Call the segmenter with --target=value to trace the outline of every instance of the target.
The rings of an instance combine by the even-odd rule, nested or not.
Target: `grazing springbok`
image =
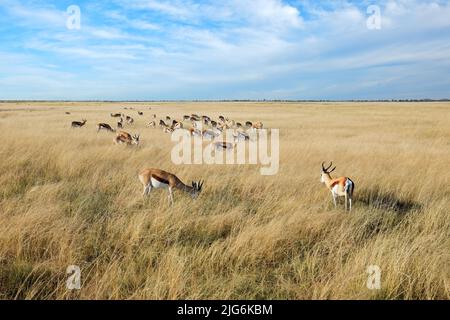
[[[192,186],[185,185],[178,177],[173,174],[167,172],[159,169],[151,168],[149,169],[144,169],[138,176],[140,181],[143,185],[143,196],[147,195],[151,192],[153,188],[168,188],[169,195],[168,197],[171,204],[173,205],[173,190],[176,189],[183,191],[189,194],[193,198],[191,199],[196,199],[202,190],[203,182],[196,182],[192,181]]]
[[[332,161],[327,168],[324,167],[324,163],[322,163],[321,180],[331,192],[333,198],[334,206],[337,207],[336,199],[339,197],[345,197],[345,208],[347,211],[347,202],[349,206],[349,211],[351,211],[352,205],[352,199],[355,186],[354,182],[350,178],[346,177],[335,178],[333,179],[330,174],[337,168],[335,167],[329,170],[333,164]]]
[[[116,117],[117,118],[122,116],[122,114],[120,113],[113,113],[115,114],[111,113],[111,115],[110,113],[111,117]]]
[[[71,127],[74,128],[80,128],[84,126],[86,124],[87,120],[83,119],[81,122],[77,121],[73,121],[71,124]]]
[[[139,111],[138,110],[138,115],[143,116],[143,112]]]
[[[134,145],[139,145],[140,139],[140,135],[136,135],[136,134],[132,136],[128,133],[124,131],[119,131],[116,136],[113,140],[115,144],[122,144],[131,145],[136,144]]]
[[[183,117],[183,121],[187,121],[190,120],[191,116],[187,115],[184,115]]]
[[[245,124],[245,127],[249,129],[253,127],[253,123],[249,121],[248,120]]]
[[[170,116],[166,116],[165,120],[166,118],[166,121],[170,121],[171,119],[171,117]]]
[[[155,121],[151,121],[148,125],[150,127],[155,128],[156,126],[156,122]]]
[[[70,115],[72,113],[68,112],[65,112],[66,115]]]
[[[97,128],[97,133],[101,130],[107,130],[105,131],[115,132],[115,131],[109,124],[105,123],[98,123]]]

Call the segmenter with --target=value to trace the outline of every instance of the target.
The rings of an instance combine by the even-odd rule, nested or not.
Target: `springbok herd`
[[[263,128],[262,122],[256,122],[246,121],[245,123],[237,122],[222,116],[215,120],[208,116],[204,115],[200,116],[196,114],[184,115],[182,120],[172,119],[169,115],[158,121],[156,114],[152,114],[148,127],[153,128],[159,127],[166,133],[171,133],[177,130],[183,130],[188,134],[192,136],[197,136],[207,140],[212,140],[221,136],[225,130],[233,129],[233,135],[234,139],[233,143],[224,141],[215,143],[216,149],[232,149],[237,142],[242,141],[250,140],[251,136],[250,133]],[[143,195],[146,196],[154,189],[162,188],[168,189],[169,197],[169,202],[173,205],[173,193],[174,189],[178,189],[190,195],[192,199],[196,199],[202,190],[203,181],[192,182],[191,186],[185,184],[174,174],[159,169],[149,168],[141,171],[138,176],[139,180],[143,186]],[[323,161],[321,171],[321,181],[331,193],[335,208],[337,205],[336,199],[339,197],[345,197],[345,209],[351,211],[353,194],[355,188],[355,184],[350,178],[346,177],[332,178],[331,174],[336,168],[330,169],[334,163],[331,162],[329,166],[325,167]],[[116,134],[112,141],[116,144],[124,144],[129,146],[134,145],[138,146],[140,141],[140,134],[131,134],[123,130],[126,124],[132,126],[134,123],[134,118],[128,115],[121,113],[110,113],[110,117],[115,118],[119,118],[114,129],[109,123],[97,123],[97,132],[102,130]],[[84,119],[81,121],[74,121],[70,124],[72,128],[83,128],[86,124],[88,120]],[[143,111],[137,111],[138,116],[144,116]],[[124,107],[125,110],[133,110],[133,108]]]

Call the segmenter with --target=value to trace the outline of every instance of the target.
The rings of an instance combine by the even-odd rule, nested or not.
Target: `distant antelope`
[[[169,126],[162,120],[159,121],[159,125],[161,128],[165,128]]]
[[[156,122],[155,121],[151,121],[148,125],[150,127],[155,128],[156,126]]]
[[[134,123],[134,119],[132,117],[128,116],[126,116],[126,120],[128,124],[133,124]]]
[[[65,112],[66,115],[70,115],[72,113],[68,112]]]
[[[249,121],[248,120],[245,124],[246,128],[252,128],[253,127],[253,123]]]
[[[171,133],[175,130],[173,128],[169,127],[165,127],[163,130],[164,133]]]
[[[104,130],[112,132],[116,132],[115,131],[109,124],[105,123],[98,123],[97,128],[97,132],[101,131],[99,130]]]
[[[235,141],[246,141],[250,140],[250,135],[245,132],[237,131],[237,132],[236,136],[234,133],[233,135],[235,139]]]
[[[119,131],[114,139],[113,138],[114,143],[119,144],[124,144],[131,145],[136,144],[134,145],[139,145],[140,139],[140,135],[136,135],[136,134],[132,136],[128,133],[124,131]]]
[[[171,204],[173,205],[174,201],[173,196],[173,190],[176,189],[183,191],[189,194],[192,199],[196,199],[200,193],[202,189],[203,183],[202,181],[196,182],[192,181],[192,186],[185,185],[178,177],[173,174],[167,172],[159,169],[151,168],[142,171],[138,176],[139,180],[143,185],[143,196],[147,195],[151,192],[153,188],[168,188],[169,195],[168,197]]]
[[[219,121],[223,123],[225,122],[225,120],[224,116],[219,116]]]
[[[173,120],[172,123],[171,128],[175,130],[175,129],[179,129],[183,128],[183,124],[180,122],[176,120]]]
[[[263,129],[263,123],[258,121],[259,122],[254,123],[252,126],[253,129]]]
[[[207,140],[212,140],[217,136],[216,133],[211,130],[205,130],[202,132],[203,138],[205,138]]]
[[[86,124],[87,120],[83,119],[82,122],[77,121],[73,121],[71,124],[71,127],[74,128],[80,128],[84,126]]]
[[[153,114],[153,119],[156,119],[157,116],[155,115],[157,114]]]
[[[166,121],[170,121],[171,119],[171,117],[170,116],[166,116]]]
[[[239,122],[236,123],[236,128],[239,128],[237,129],[242,128],[242,124]]]
[[[333,164],[332,161],[327,168],[324,167],[324,163],[322,163],[321,180],[331,192],[333,198],[334,206],[337,207],[336,198],[339,197],[345,197],[345,208],[347,211],[347,202],[349,205],[349,211],[351,211],[352,205],[352,199],[355,186],[354,182],[350,178],[346,177],[342,177],[333,179],[330,174],[337,168],[335,167],[331,170],[329,170]]]
[[[184,115],[183,117],[183,121],[187,121],[190,120],[191,116],[187,115]]]
[[[218,124],[217,123],[216,121],[211,121],[211,126],[214,128],[216,128]]]
[[[117,118],[122,116],[122,114],[120,113],[113,113],[115,114],[111,113],[111,115],[110,113],[111,117],[116,117]]]
[[[215,142],[214,145],[216,150],[219,151],[229,151],[233,149],[235,145],[235,143],[225,142]]]
[[[190,135],[193,136],[197,136],[201,137],[202,136],[202,132],[200,130],[193,128],[189,128],[188,130]]]
[[[143,112],[139,111],[138,110],[138,115],[143,116]]]
[[[123,117],[122,119],[121,117],[119,122],[117,122],[117,128],[118,128],[122,129],[123,127]]]

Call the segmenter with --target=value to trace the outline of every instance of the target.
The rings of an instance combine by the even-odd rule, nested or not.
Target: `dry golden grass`
[[[145,103],[143,118],[135,115],[136,123],[131,131],[141,133],[142,145],[138,149],[112,145],[112,133],[96,133],[95,124],[100,121],[116,124],[108,115],[112,112],[123,112],[124,103],[2,103],[0,107],[0,127],[2,134],[0,151],[0,299],[258,299],[448,299],[450,286],[450,168],[450,105],[446,103],[391,104],[387,103],[330,103],[326,104],[232,103]],[[157,129],[144,128],[152,113],[180,117],[187,113],[207,114],[214,117],[223,114],[235,120],[261,120],[267,127],[280,129],[280,172],[274,176],[260,176],[258,166],[174,166],[170,160],[171,143],[168,135]],[[174,208],[169,208],[165,191],[155,190],[147,200],[142,199],[137,172],[146,167],[159,167],[175,173],[186,182],[202,178],[206,180],[204,190],[197,202],[176,191]],[[341,206],[334,210],[329,192],[319,182],[321,161],[333,160],[338,167],[335,175],[349,175],[356,183],[354,210],[349,214]],[[71,291],[66,289],[67,265],[80,265],[82,289]],[[366,286],[368,265],[379,265],[382,271],[381,290],[369,290]],[[88,119],[86,128],[71,130],[70,121]]]

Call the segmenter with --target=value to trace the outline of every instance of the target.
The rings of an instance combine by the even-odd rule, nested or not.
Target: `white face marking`
[[[153,178],[151,178],[151,183],[154,188],[168,188],[169,186],[170,185],[161,182]]]

